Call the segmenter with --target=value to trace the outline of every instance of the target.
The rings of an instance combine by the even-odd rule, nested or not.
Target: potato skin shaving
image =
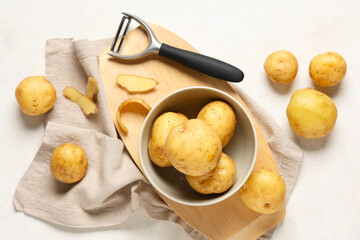
[[[122,110],[123,108],[130,104],[138,104],[144,108],[149,112],[151,110],[151,106],[144,100],[140,98],[136,97],[132,98],[130,98],[121,103],[118,109],[117,114],[117,121],[122,131],[127,134],[128,133],[128,129],[123,123],[121,120],[121,116]]]
[[[69,100],[78,104],[78,105],[84,113],[86,115],[92,114],[96,114],[98,111],[98,109],[96,105],[93,101],[93,100],[84,95],[77,90],[76,88],[67,86],[63,91],[64,96]]]
[[[150,78],[142,77],[144,76],[130,75],[121,74],[117,76],[116,80],[118,85],[122,88],[129,92],[130,94],[141,93],[146,93],[152,91],[158,84],[159,83],[155,80]]]
[[[91,76],[88,78],[88,82],[86,88],[86,95],[88,98],[93,99],[95,95],[99,92],[98,86],[96,80],[92,77]]]

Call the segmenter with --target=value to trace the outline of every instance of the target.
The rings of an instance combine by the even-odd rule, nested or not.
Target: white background
[[[15,211],[12,204],[12,196],[19,181],[39,148],[44,129],[42,117],[28,117],[21,113],[14,96],[16,86],[24,77],[44,74],[44,48],[46,39],[69,37],[95,39],[113,37],[121,18],[121,10],[133,13],[147,21],[164,26],[181,36],[201,52],[236,65],[244,71],[246,76],[240,86],[263,107],[304,151],[304,157],[297,182],[287,207],[287,217],[278,226],[273,239],[358,239],[360,234],[360,173],[360,143],[359,139],[360,129],[360,59],[360,1],[253,1],[196,1],[192,0],[170,1],[139,1],[135,0],[123,1],[108,0],[102,1],[41,0],[29,1],[0,0],[0,137],[0,225],[1,239],[190,239],[179,226],[172,223],[152,220],[143,211],[137,211],[123,224],[109,228],[89,231],[64,228],[49,224]],[[329,95],[338,107],[338,118],[334,131],[326,137],[315,140],[303,139],[294,135],[288,124],[285,111],[291,95],[296,89],[313,87]],[[312,83],[308,74],[309,63],[314,56],[325,51],[336,51],[346,59],[348,68],[346,76],[341,84],[331,88],[319,88]],[[286,48],[297,57],[299,64],[298,76],[290,86],[279,86],[267,80],[263,68],[263,63],[269,53]]]

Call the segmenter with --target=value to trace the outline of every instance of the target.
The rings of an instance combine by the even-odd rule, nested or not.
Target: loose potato
[[[337,109],[335,103],[326,95],[318,91],[308,88],[306,89],[301,89],[294,92],[288,105],[286,111],[287,117],[290,125],[293,131],[300,136],[307,138],[319,138],[324,136],[330,133],[333,129],[335,125],[337,117]]]
[[[226,146],[232,137],[234,132],[237,121],[236,116],[234,111],[230,105],[222,101],[213,101],[204,106],[200,111],[197,117],[197,119],[203,120],[206,123],[217,133],[221,140],[222,148]]]
[[[170,131],[165,144],[165,151],[169,161],[177,170],[187,175],[194,176],[199,176],[207,174],[215,168],[220,158],[222,151],[221,141],[219,137],[204,121],[197,119],[191,119],[175,127]]]
[[[266,214],[270,214],[276,212],[282,205],[284,201],[286,190],[286,186],[283,178],[279,175],[273,172],[268,170],[263,169],[252,173],[246,182],[241,188],[239,192],[242,199],[245,204],[251,209],[259,213]]]
[[[284,50],[280,50],[269,55],[266,60],[264,64],[264,68],[267,75],[269,79],[276,83],[281,84],[287,84],[293,81],[297,74],[298,68],[298,63],[296,58],[293,54],[288,51]]]
[[[309,73],[311,78],[317,85],[325,87],[333,86],[341,82],[345,75],[347,68],[346,62],[342,56],[335,52],[325,52],[327,53],[320,54],[314,57],[310,63],[309,68]]]
[[[152,162],[161,167],[165,167],[172,166],[168,159],[165,152],[165,145],[166,139],[171,129],[176,126],[188,120],[186,116],[180,113],[166,112],[161,115],[155,120],[151,130],[148,146],[149,155]]]
[[[66,143],[59,146],[53,151],[50,162],[50,168],[53,175],[58,181],[65,183],[74,183],[80,181],[84,176],[87,170],[88,162],[87,156],[84,151],[79,145],[71,143]]]
[[[217,165],[214,170],[209,173],[202,176],[191,176],[185,175],[186,179],[190,186],[196,191],[203,194],[221,193],[227,191],[233,184],[235,180],[236,174],[236,165],[234,161],[230,157],[223,152],[219,161]]]
[[[22,111],[26,114],[31,116],[35,116],[40,115],[47,112],[52,109],[55,103],[56,99],[56,92],[54,86],[43,76],[34,76],[23,79],[19,84],[16,89],[15,94],[17,101],[19,104]]]

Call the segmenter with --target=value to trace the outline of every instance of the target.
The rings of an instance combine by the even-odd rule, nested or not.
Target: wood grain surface
[[[141,127],[147,112],[135,105],[124,108],[122,119],[129,130],[128,135],[122,132],[116,120],[116,115],[119,105],[128,98],[135,97],[140,97],[152,106],[164,97],[176,90],[192,86],[204,86],[213,87],[228,93],[239,101],[247,109],[243,101],[230,86],[227,82],[210,77],[183,66],[175,62],[156,55],[152,55],[139,60],[122,61],[111,58],[107,53],[108,48],[101,53],[99,61],[100,71],[106,95],[114,123],[128,151],[137,165],[142,171],[138,151],[138,143]],[[231,197],[219,203],[208,206],[200,207],[182,205],[162,196],[166,203],[190,225],[209,238],[214,240],[237,239],[256,239],[284,219],[286,210],[284,205],[278,212],[268,215],[258,214],[247,208],[241,200],[238,192]],[[160,83],[154,91],[144,94],[130,94],[116,84],[116,78],[117,74],[133,74],[156,79]],[[257,124],[253,118],[258,139],[258,151],[254,171],[263,168],[278,171],[268,144]],[[125,55],[140,52],[146,48],[148,41],[146,33],[141,28],[136,28],[127,34],[120,53]],[[190,44],[174,33],[158,25],[150,24],[157,37],[160,41],[179,48],[197,52]]]

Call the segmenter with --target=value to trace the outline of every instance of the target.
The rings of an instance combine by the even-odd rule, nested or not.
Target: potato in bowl
[[[200,176],[192,176],[186,175],[185,177],[190,186],[196,191],[200,193],[205,194],[222,193],[228,190],[233,184],[235,180],[236,176],[236,165],[234,161],[230,157],[224,153],[222,153],[219,161],[216,167],[210,172],[204,175]]]
[[[161,167],[167,167],[172,166],[168,159],[165,152],[165,145],[167,137],[170,131],[176,126],[188,120],[188,119],[184,114],[172,112],[165,112],[158,117],[155,121],[152,127],[149,141],[148,146],[150,158],[155,164]]]
[[[166,154],[172,166],[176,168],[179,171],[187,175],[194,176],[201,176],[207,174],[215,168],[221,156],[222,150],[221,140],[214,130],[211,129],[204,121],[197,119],[191,119],[173,128],[170,132],[166,140],[165,148]]]
[[[228,144],[232,137],[235,129],[236,123],[236,116],[234,111],[230,105],[223,101],[216,100],[218,101],[213,101],[207,104],[202,108],[196,118],[204,121],[217,133],[220,138],[223,148]]]

